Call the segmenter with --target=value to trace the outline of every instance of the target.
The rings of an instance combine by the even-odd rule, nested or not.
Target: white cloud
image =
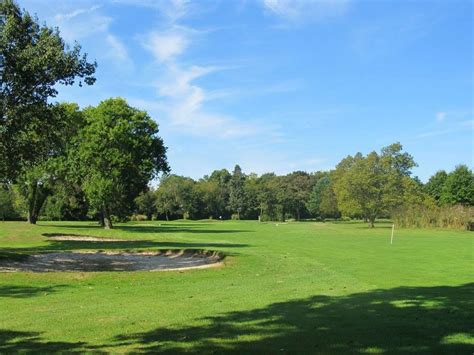
[[[153,32],[148,35],[143,44],[145,48],[149,50],[154,56],[158,61],[163,62],[172,60],[175,57],[183,53],[188,46],[189,42],[185,35],[175,32]]]
[[[114,3],[143,7],[149,8],[157,11],[169,21],[173,23],[189,14],[192,7],[192,4],[187,0],[113,0]]]
[[[126,48],[122,42],[115,36],[111,34],[106,35],[106,40],[112,50],[113,57],[123,61],[129,61],[130,59]]]
[[[217,71],[223,70],[226,68],[214,67],[204,67],[194,65],[184,69],[179,67],[175,64],[170,64],[167,68],[167,76],[157,83],[157,93],[164,102],[163,106],[173,126],[188,133],[199,135],[204,135],[223,138],[228,137],[245,136],[254,135],[265,130],[263,127],[255,123],[243,122],[233,117],[223,114],[209,111],[204,107],[206,102],[220,97],[209,92],[194,82],[196,80]]]
[[[263,6],[268,13],[275,15],[285,21],[296,23],[318,21],[330,17],[343,15],[348,10],[349,0],[263,0]]]
[[[71,42],[94,35],[98,33],[103,33],[108,31],[112,18],[107,16],[102,15],[96,10],[100,9],[100,6],[91,6],[93,7],[72,10],[66,13],[57,13],[52,19],[54,25],[60,28],[61,35],[67,42]]]
[[[81,15],[92,12],[100,8],[100,6],[92,6],[92,7],[85,9],[77,9],[72,11],[72,12],[60,14],[55,14],[54,19],[58,22],[70,20],[80,15]]]

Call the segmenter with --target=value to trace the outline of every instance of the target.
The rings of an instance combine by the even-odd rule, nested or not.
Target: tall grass
[[[391,218],[397,226],[404,228],[439,228],[464,229],[473,230],[474,224],[474,206],[468,206],[459,205],[449,206],[435,206],[414,205],[403,207],[392,212]]]

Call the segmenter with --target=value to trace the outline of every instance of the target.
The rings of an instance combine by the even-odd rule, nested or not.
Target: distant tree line
[[[282,176],[269,173],[258,176],[254,174],[244,174],[238,164],[231,173],[225,169],[215,171],[196,181],[190,178],[176,175],[163,175],[158,188],[141,193],[136,200],[135,218],[149,219],[152,217],[164,219],[188,218],[195,219],[209,218],[220,219],[250,219],[283,221],[287,219],[297,220],[311,218],[322,220],[346,217],[364,219],[373,227],[376,218],[402,217],[405,210],[413,213],[414,209],[434,210],[439,209],[458,211],[457,217],[463,220],[463,227],[472,217],[474,201],[474,175],[466,165],[460,165],[450,173],[438,172],[425,184],[421,183],[418,178],[411,176],[410,169],[414,167],[415,163],[410,155],[402,151],[402,147],[398,142],[382,149],[380,153],[373,152],[365,156],[359,153],[344,159],[331,171],[320,171],[312,173],[298,171]]]

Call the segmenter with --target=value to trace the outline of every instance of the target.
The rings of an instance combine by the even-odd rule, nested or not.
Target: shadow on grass
[[[21,286],[7,285],[5,286],[0,286],[0,298],[28,298],[51,293],[57,292],[62,289],[68,286],[63,285],[51,286],[41,287],[25,286]]]
[[[138,346],[138,351],[148,353],[212,352],[217,353],[346,353],[381,352],[390,354],[409,353],[458,353],[471,354],[474,349],[474,306],[474,283],[460,286],[422,287],[403,287],[387,290],[380,290],[337,297],[319,296],[271,304],[264,308],[207,317],[200,320],[202,325],[177,328],[159,328],[147,332],[117,336],[115,346]]]
[[[390,354],[443,354],[472,354],[474,347],[474,296],[474,282],[460,286],[402,287],[385,290],[377,290],[343,296],[326,296],[322,295],[271,304],[263,308],[226,313],[207,317],[197,320],[201,325],[185,326],[178,328],[158,328],[146,332],[118,335],[109,342],[99,345],[93,345],[83,342],[64,342],[42,338],[41,333],[0,330],[0,353],[48,353],[97,352],[105,348],[107,352],[162,353],[264,353],[268,354],[285,353],[318,353],[329,354],[366,353],[370,352]]]
[[[161,249],[165,248],[178,249],[196,249],[219,248],[236,248],[247,247],[247,244],[225,243],[199,242],[184,242],[164,241],[140,240],[106,241],[108,240],[100,241],[70,240],[49,240],[49,245],[46,246],[36,247],[30,250],[37,251],[44,251],[75,250],[88,250],[86,249],[95,250],[99,249],[116,250],[153,249]],[[46,233],[42,236],[49,237],[59,236],[63,234]],[[68,236],[86,237],[83,235],[78,235],[68,234]]]
[[[0,329],[0,353],[4,354],[11,353],[82,353],[86,343],[80,342],[75,343],[52,341],[45,341],[41,339],[41,333],[35,332],[15,331]]]

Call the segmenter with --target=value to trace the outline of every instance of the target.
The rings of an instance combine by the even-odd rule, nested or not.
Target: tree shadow
[[[41,338],[41,333],[37,332],[16,331],[0,329],[0,353],[4,354],[11,353],[83,353],[85,349],[84,347],[86,344],[82,342],[70,343],[72,342],[43,341]]]
[[[64,285],[59,285],[42,287],[24,286],[7,285],[5,286],[0,286],[0,298],[28,298],[46,294],[57,292],[62,289],[68,286]]]
[[[200,319],[202,325],[177,328],[159,328],[146,332],[116,336],[115,346],[138,346],[138,351],[148,353],[180,353],[184,352],[203,353],[353,353],[382,352],[390,354],[411,353],[458,353],[469,354],[473,352],[474,328],[474,283],[458,286],[420,287],[402,287],[386,290],[379,290],[342,296],[314,296],[309,298],[276,303],[260,309],[227,313]]]

